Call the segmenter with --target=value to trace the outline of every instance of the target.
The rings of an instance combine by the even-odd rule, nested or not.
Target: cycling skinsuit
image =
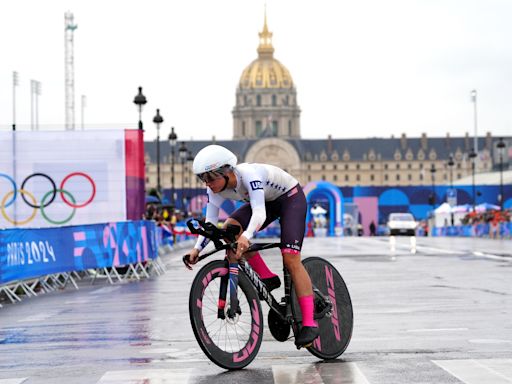
[[[220,208],[226,199],[241,201],[247,202],[229,216],[240,223],[244,231],[242,235],[249,240],[254,237],[254,233],[264,228],[276,219],[280,218],[282,252],[296,253],[300,252],[304,236],[307,205],[305,197],[301,187],[295,178],[280,168],[271,165],[252,163],[244,163],[236,166],[233,170],[237,180],[236,188],[228,189],[215,194],[207,187],[208,202],[206,210],[206,221],[217,225]],[[202,250],[209,241],[200,235],[194,248]]]

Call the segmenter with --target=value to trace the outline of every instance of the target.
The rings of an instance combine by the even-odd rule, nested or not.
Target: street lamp
[[[450,193],[452,197],[452,204],[454,204],[453,201],[455,195],[453,189],[453,168],[455,164],[454,161],[453,154],[450,154],[449,159],[447,164],[449,168],[450,178]],[[450,211],[451,223],[452,228],[454,225],[454,213]]]
[[[192,168],[194,157],[193,158],[192,153],[189,149],[188,151],[187,157],[187,161],[189,172],[189,186],[192,191],[193,187],[193,183],[192,181],[193,179],[192,172]],[[192,196],[190,197],[193,197],[193,193]],[[194,193],[195,195],[195,190]]]
[[[147,102],[147,101],[146,97],[142,94],[142,87],[138,87],[139,92],[138,93],[135,97],[133,101],[137,106],[139,111],[139,116],[138,129],[141,130],[143,129],[143,124],[141,119],[141,115],[143,107]]]
[[[184,165],[187,158],[187,149],[185,144],[186,143],[182,141],[179,150],[179,156],[181,163],[181,198],[183,210],[185,206],[184,180],[185,170]]]
[[[471,101],[473,102],[474,106],[474,149],[475,153],[478,153],[478,145],[477,126],[477,92],[474,88],[471,92]]]
[[[174,130],[174,127],[171,127],[171,132],[168,137],[169,142],[171,147],[171,203],[174,207],[175,203],[176,194],[175,189],[175,172],[174,174],[175,168],[175,148],[177,140],[177,135]]]
[[[499,197],[501,210],[503,210],[504,195],[503,184],[503,157],[505,150],[505,144],[503,140],[503,138],[500,138],[497,145],[500,161],[500,193]]]
[[[475,158],[477,157],[477,153],[475,152],[474,148],[471,148],[471,150],[469,154],[469,158],[471,159],[472,177],[472,188],[473,200],[472,204],[473,208],[473,211],[475,211],[476,198],[475,181]]]
[[[431,196],[432,211],[434,211],[436,202],[435,189],[435,174],[436,170],[434,162],[433,164],[432,162],[430,170],[432,179],[432,198]]]
[[[160,198],[161,189],[160,170],[160,125],[164,120],[162,116],[160,114],[160,110],[156,108],[156,114],[153,119],[153,121],[156,125],[157,131],[157,155],[156,153],[157,160],[157,191]]]

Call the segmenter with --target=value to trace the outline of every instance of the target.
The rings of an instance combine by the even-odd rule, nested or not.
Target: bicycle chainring
[[[269,329],[273,337],[278,341],[283,342],[287,341],[290,334],[291,327],[290,324],[280,318],[278,314],[274,310],[270,309],[268,316],[268,323]]]

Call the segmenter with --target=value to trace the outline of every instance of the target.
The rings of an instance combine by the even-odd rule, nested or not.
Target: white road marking
[[[512,340],[494,339],[470,339],[469,341],[470,343],[481,344],[505,344],[512,343]]]
[[[26,381],[29,378],[13,378],[9,379],[0,379],[0,384],[20,384]]]
[[[110,371],[103,375],[101,379],[96,384],[187,384],[191,373],[192,369],[147,369],[145,370],[134,370],[114,371]]]
[[[468,331],[468,328],[434,328],[430,329],[426,328],[427,329],[415,329],[407,330],[407,332],[437,332],[456,331]]]
[[[480,384],[484,383],[501,384],[508,384],[512,383],[512,359],[490,359],[472,360],[433,360],[434,363],[458,379],[467,384]]]
[[[328,364],[310,365],[312,364],[305,365],[301,364],[291,365],[272,365],[274,384],[300,384],[305,383],[320,384],[324,384],[322,377],[329,378],[330,383],[334,377],[336,384],[369,384],[369,382],[357,366],[357,363],[351,363]]]

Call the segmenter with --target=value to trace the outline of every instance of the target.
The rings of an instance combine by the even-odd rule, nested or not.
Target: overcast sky
[[[425,132],[430,136],[473,134],[474,122],[470,90],[478,90],[478,134],[490,131],[496,136],[512,134],[512,0],[314,0],[267,0],[268,25],[274,36],[275,57],[289,69],[297,89],[303,138],[325,138],[330,133],[334,138],[399,136],[403,132],[412,137]],[[155,138],[156,131],[152,119],[158,107],[165,120],[160,133],[166,137],[174,125],[180,139],[209,139],[214,133],[218,139],[230,139],[232,135],[232,115],[236,89],[242,70],[257,57],[258,33],[263,27],[264,0],[136,0],[112,0],[64,1],[17,0],[3,2],[0,17],[0,128],[9,130],[12,123],[12,70],[19,71],[20,83],[16,90],[17,123],[20,129],[30,129],[30,78],[42,82],[42,94],[39,99],[39,121],[42,130],[64,125],[64,13],[69,10],[75,15],[75,65],[76,125],[81,126],[80,95],[86,95],[85,124],[97,127],[136,127],[138,116],[133,100],[140,84],[148,100],[143,116],[147,139]]]

